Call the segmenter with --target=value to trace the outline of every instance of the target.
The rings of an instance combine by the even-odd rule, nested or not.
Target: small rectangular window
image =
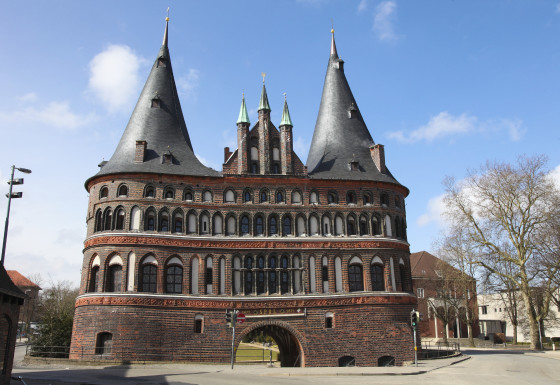
[[[417,288],[417,297],[420,298],[424,298],[424,289],[422,288]]]
[[[195,327],[194,332],[197,334],[201,334],[202,332],[202,321],[201,319],[197,319],[196,321],[195,319]]]
[[[209,285],[213,284],[213,277],[212,268],[206,268],[206,272],[205,276],[206,284]]]
[[[163,58],[159,58],[157,63],[157,67],[166,67],[166,60]]]
[[[160,100],[158,99],[152,99],[151,107],[154,108],[160,108]]]
[[[333,318],[331,317],[326,317],[325,320],[325,328],[333,328]]]

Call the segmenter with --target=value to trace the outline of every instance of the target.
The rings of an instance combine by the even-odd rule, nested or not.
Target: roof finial
[[[264,72],[262,72],[261,75],[263,79],[263,85],[265,82],[266,73]]]
[[[169,8],[170,10],[169,6],[167,9],[166,24],[163,40],[163,41],[162,45],[166,47],[167,47],[168,43],[168,31],[169,13]]]
[[[285,99],[285,103],[287,100],[287,93],[285,92],[284,91],[283,95]]]
[[[332,18],[331,21],[331,32],[332,36],[331,45],[331,50],[330,54],[331,56],[335,55],[334,56],[338,57],[338,56],[335,43],[334,34],[334,28]]]

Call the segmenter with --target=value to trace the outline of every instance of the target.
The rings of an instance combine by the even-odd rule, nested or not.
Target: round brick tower
[[[338,57],[333,32],[331,50],[319,113],[306,167],[292,149],[292,122],[286,100],[278,129],[270,120],[270,109],[264,79],[257,121],[251,128],[244,97],[237,122],[238,148],[232,152],[225,148],[222,173],[203,166],[194,154],[178,98],[169,54],[166,24],[163,44],[115,153],[85,185],[90,195],[80,294],[77,300],[70,359],[153,360],[229,362],[232,336],[224,318],[227,311],[238,310],[246,315],[246,322],[237,326],[236,347],[246,334],[258,330],[272,336],[278,344],[282,366],[382,365],[392,361],[399,365],[414,358],[409,316],[417,301],[412,292],[404,200],[410,191],[396,180],[386,167],[383,145],[375,144],[364,122],[344,74],[343,61]]]

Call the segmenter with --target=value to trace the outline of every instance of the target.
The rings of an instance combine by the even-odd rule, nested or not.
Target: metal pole
[[[413,328],[414,334],[414,342],[415,360],[415,364],[416,368],[418,366],[417,351],[417,346],[416,331],[416,327]]]
[[[232,331],[232,335],[231,354],[231,368],[233,371],[235,358],[234,350],[235,332],[235,328],[237,321],[237,311],[236,309],[233,313],[232,311],[232,322],[233,326]]]
[[[15,165],[12,165],[11,170],[10,184],[8,196],[8,201],[7,212],[6,216],[4,233],[2,251],[0,263],[3,267],[4,264],[6,247],[9,222],[9,218],[11,202],[12,194],[13,182],[15,167]]]

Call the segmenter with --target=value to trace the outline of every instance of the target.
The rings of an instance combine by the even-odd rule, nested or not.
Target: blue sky
[[[207,165],[220,169],[225,145],[236,149],[236,121],[243,91],[254,123],[262,84],[261,72],[265,72],[273,122],[280,122],[284,91],[287,95],[293,126],[295,150],[305,163],[317,115],[329,53],[331,18],[334,24],[338,53],[345,61],[345,74],[375,142],[385,144],[387,164],[394,176],[412,191],[406,200],[408,233],[411,251],[432,250],[432,243],[444,226],[440,216],[443,177],[450,175],[460,179],[487,160],[514,161],[518,155],[547,154],[550,168],[560,175],[560,105],[560,1],[372,1],[303,0],[299,1],[151,1],[93,1],[2,1],[0,16],[0,49],[5,59],[0,61],[0,193],[0,214],[5,215],[7,184],[11,164],[34,170],[16,190],[24,192],[24,198],[13,202],[5,267],[27,274],[41,273],[45,282],[63,280],[79,284],[88,197],[83,182],[98,171],[97,163],[112,156],[162,42],[166,9],[170,5],[169,47],[182,106],[195,152]]]

